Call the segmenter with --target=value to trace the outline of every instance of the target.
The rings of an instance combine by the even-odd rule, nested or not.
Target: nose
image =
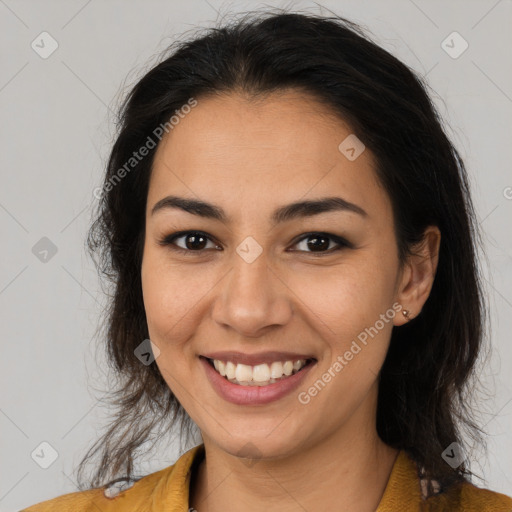
[[[248,338],[260,337],[273,327],[286,325],[290,319],[293,312],[292,304],[290,300],[291,293],[279,271],[270,267],[264,251],[255,261],[248,263],[235,253],[232,269],[219,284],[220,290],[214,302],[212,314],[214,321],[225,328],[231,328],[242,336]]]

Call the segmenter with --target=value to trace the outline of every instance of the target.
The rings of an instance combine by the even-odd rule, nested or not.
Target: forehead
[[[255,100],[236,93],[197,99],[197,105],[177,123],[162,140],[155,155],[149,193],[148,207],[167,193],[179,193],[213,199],[229,203],[245,202],[248,207],[258,201],[275,199],[274,203],[279,204],[305,198],[338,193],[350,201],[386,207],[387,197],[376,178],[374,158],[366,148],[355,160],[350,160],[338,147],[346,140],[352,141],[354,136],[349,126],[326,106],[306,94],[295,91],[284,91]]]

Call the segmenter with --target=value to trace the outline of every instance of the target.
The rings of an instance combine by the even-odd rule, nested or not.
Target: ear
[[[414,246],[403,267],[398,286],[396,299],[403,307],[402,311],[407,310],[409,313],[407,317],[402,314],[395,316],[394,323],[397,326],[402,325],[420,314],[421,310],[429,295],[433,284],[437,268],[441,235],[440,231],[437,226],[428,226],[424,232],[423,239],[418,244]]]

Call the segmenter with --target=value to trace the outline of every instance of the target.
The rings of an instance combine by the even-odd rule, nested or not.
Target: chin
[[[297,440],[297,436],[287,433],[286,438],[280,437],[275,432],[270,435],[263,432],[259,435],[252,433],[247,435],[233,436],[225,435],[223,439],[216,442],[217,446],[227,453],[233,456],[254,461],[264,459],[277,459],[289,456],[300,450],[303,442]]]

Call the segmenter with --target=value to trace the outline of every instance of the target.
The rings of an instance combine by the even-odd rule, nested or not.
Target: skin
[[[310,96],[290,89],[256,101],[236,93],[199,99],[197,104],[161,142],[156,153],[148,194],[145,243],[141,275],[150,339],[161,350],[156,362],[167,384],[202,432],[207,457],[192,478],[190,505],[200,512],[261,511],[264,505],[266,512],[345,510],[374,511],[380,502],[398,452],[384,444],[376,433],[377,376],[386,355],[393,325],[398,326],[408,321],[398,312],[307,405],[298,402],[298,392],[305,391],[343,355],[361,332],[371,326],[397,302],[416,317],[429,295],[437,265],[440,234],[436,227],[427,228],[423,242],[402,268],[399,263],[390,199],[376,178],[374,157],[367,148],[355,161],[349,161],[337,147],[351,132],[350,127]],[[220,398],[208,382],[198,355],[219,350],[233,350],[249,353],[277,350],[313,354],[317,361],[298,390],[274,402],[260,406],[235,405]],[[275,208],[295,201],[338,196],[365,209],[367,216],[347,211],[335,211],[273,225],[270,218]],[[168,194],[204,200],[222,207],[231,218],[228,224],[175,209],[163,209],[151,215],[152,206]],[[184,255],[158,243],[161,238],[181,230],[202,230],[211,237],[198,252],[183,236],[173,242],[190,251]],[[304,233],[320,231],[345,238],[355,246],[332,252],[308,246]],[[260,257],[248,264],[235,250],[250,235],[263,248]],[[327,248],[339,247],[334,240]]]

